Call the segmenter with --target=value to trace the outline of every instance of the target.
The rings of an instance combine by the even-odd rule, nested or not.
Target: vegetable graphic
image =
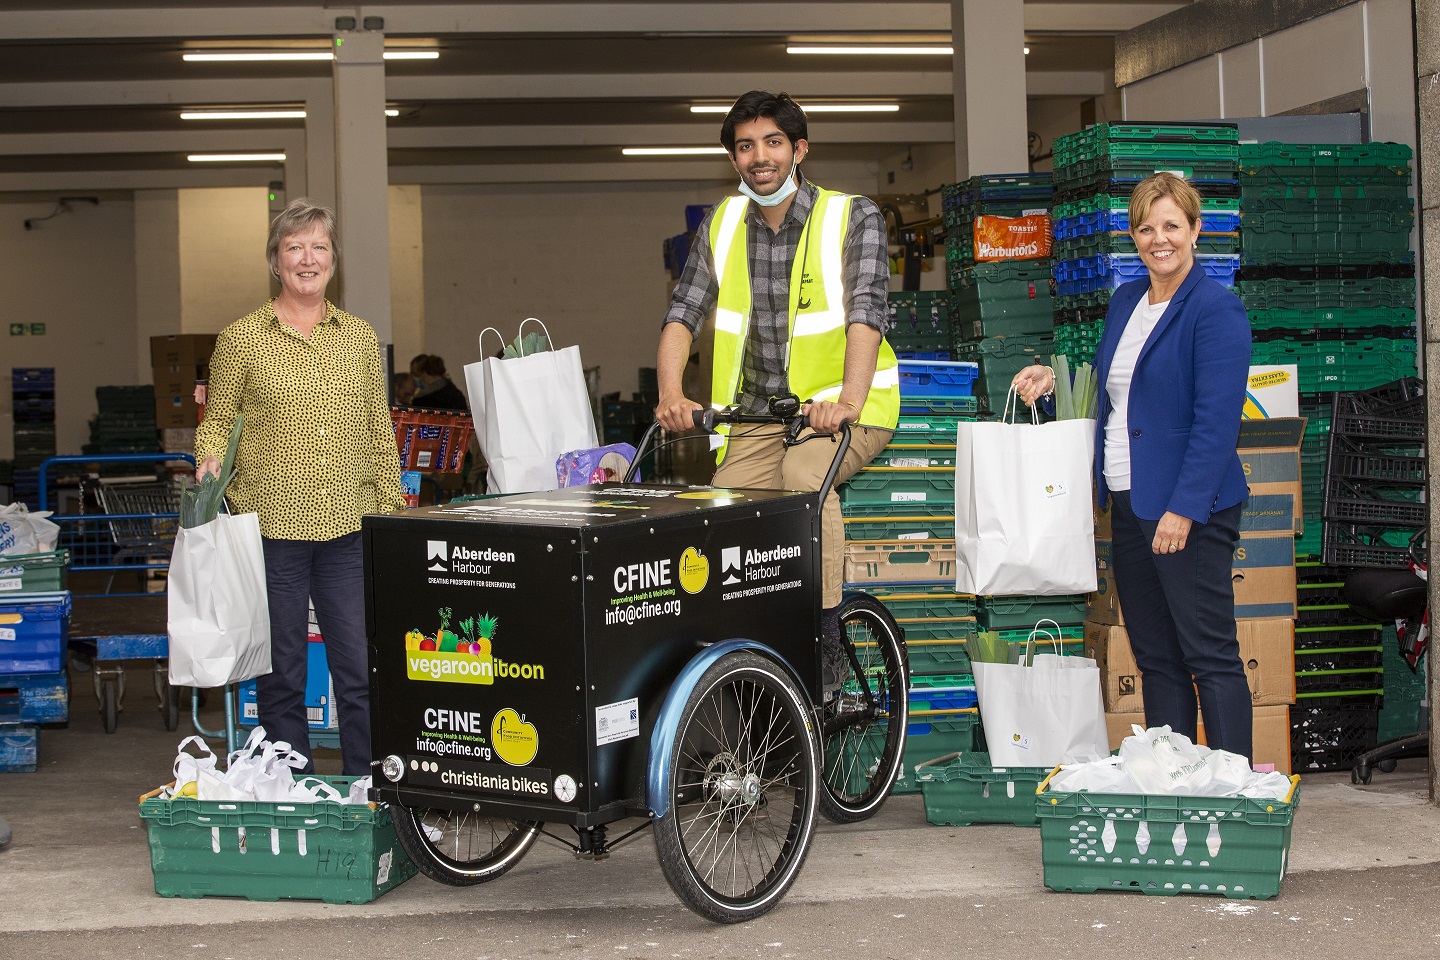
[[[453,610],[447,606],[438,611],[441,621],[440,627],[437,631],[435,639],[436,649],[440,652],[454,653],[458,651],[459,637],[448,629]]]
[[[478,623],[479,636],[474,644],[480,649],[473,651],[478,655],[485,656],[490,655],[492,647],[492,639],[498,626],[498,618],[487,613],[479,618]]]
[[[405,649],[412,652],[420,650],[422,641],[425,639],[423,634],[417,629],[412,629],[405,634]]]

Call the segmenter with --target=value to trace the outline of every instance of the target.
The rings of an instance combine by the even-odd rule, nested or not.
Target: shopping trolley
[[[93,590],[100,577],[71,579],[73,609],[68,640],[70,649],[91,664],[95,692],[106,733],[114,733],[124,704],[126,660],[150,661],[154,688],[166,730],[178,729],[182,693],[168,684],[165,580],[178,524],[179,480],[163,465],[182,462],[193,473],[194,457],[179,453],[60,456],[47,459],[39,468],[40,510],[49,510],[49,472],[66,464],[82,468],[78,513],[51,516],[60,527],[58,548],[70,550],[72,573],[105,574],[103,589]],[[192,715],[200,732],[216,737],[198,726],[198,701],[192,700]],[[106,475],[120,469],[125,475]]]

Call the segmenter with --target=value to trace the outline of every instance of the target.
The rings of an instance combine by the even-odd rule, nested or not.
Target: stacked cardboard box
[[[151,338],[152,373],[155,392],[156,423],[159,428],[198,426],[201,411],[193,399],[197,381],[208,379],[210,358],[217,338],[212,334],[185,334]]]
[[[1242,516],[1240,541],[1235,548],[1232,572],[1239,644],[1251,690],[1254,713],[1254,761],[1288,773],[1291,767],[1289,708],[1295,701],[1294,623],[1297,596],[1293,541],[1301,496],[1299,459],[1304,420],[1287,418],[1244,422],[1238,449],[1251,481],[1251,497]],[[1096,511],[1097,589],[1090,599],[1085,627],[1085,654],[1099,665],[1112,748],[1116,749],[1133,724],[1144,725],[1141,679],[1130,646],[1114,580],[1109,511]]]

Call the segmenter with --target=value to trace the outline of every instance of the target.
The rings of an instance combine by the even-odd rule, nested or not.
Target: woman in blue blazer
[[[1197,732],[1197,688],[1209,746],[1251,757],[1252,701],[1237,641],[1232,580],[1232,555],[1248,489],[1236,448],[1250,360],[1250,327],[1242,304],[1232,292],[1206,276],[1194,257],[1201,225],[1201,198],[1193,186],[1174,174],[1158,173],[1137,184],[1129,202],[1130,232],[1150,276],[1121,285],[1113,294],[1096,354],[1099,393],[1095,472],[1099,504],[1111,501],[1116,585],[1133,653],[1141,672],[1146,726],[1167,725],[1193,739]],[[1021,397],[1029,403],[1053,387],[1053,372],[1034,366],[1015,378]]]

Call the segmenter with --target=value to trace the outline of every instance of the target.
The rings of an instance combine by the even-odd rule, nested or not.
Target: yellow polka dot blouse
[[[330,540],[359,530],[361,515],[402,508],[398,456],[374,330],[365,322],[327,303],[327,314],[307,339],[278,319],[272,301],[229,326],[219,335],[211,361],[208,404],[196,438],[197,462],[211,455],[222,459],[237,413],[243,413],[244,423],[235,461],[236,477],[226,492],[236,512],[258,512],[262,536],[278,539]]]

